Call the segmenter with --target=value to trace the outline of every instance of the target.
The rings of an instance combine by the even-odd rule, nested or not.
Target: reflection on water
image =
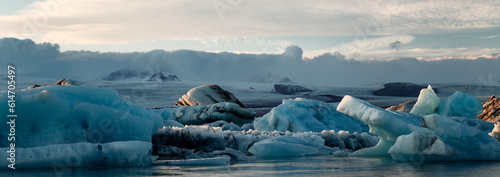
[[[329,156],[307,156],[309,157],[282,159],[261,159],[251,162],[237,162],[227,166],[157,166],[138,168],[84,168],[72,169],[68,171],[56,171],[52,169],[12,170],[8,170],[0,171],[0,176],[16,177],[17,176],[75,176],[79,177],[122,176],[179,176],[183,175],[190,176],[285,176],[289,177],[294,176],[370,176],[497,176],[500,172],[500,162],[496,161],[484,161],[480,162],[476,161],[464,162],[440,162],[417,164],[412,163],[394,162],[390,159],[378,158],[337,157]]]

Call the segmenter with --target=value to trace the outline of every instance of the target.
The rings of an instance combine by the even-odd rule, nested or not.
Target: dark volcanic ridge
[[[390,83],[384,84],[384,88],[374,91],[372,93],[377,96],[388,96],[407,97],[418,97],[420,93],[421,90],[427,87],[428,86],[404,82],[396,82],[394,83]],[[433,90],[437,93],[439,93],[437,89],[433,88]]]

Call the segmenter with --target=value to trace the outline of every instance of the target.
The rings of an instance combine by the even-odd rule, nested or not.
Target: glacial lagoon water
[[[477,161],[455,162],[432,162],[420,163],[396,162],[388,158],[337,157],[336,156],[309,156],[297,158],[273,159],[259,159],[249,162],[234,162],[230,165],[222,166],[161,166],[122,168],[79,168],[62,170],[58,172],[52,169],[10,170],[6,170],[0,171],[0,176],[16,177],[21,176],[35,176],[40,177],[65,176],[88,177],[129,176],[139,177],[146,176],[155,176],[159,177],[166,176],[284,176],[289,177],[298,176],[302,177],[309,176],[498,176],[500,173],[500,161]]]

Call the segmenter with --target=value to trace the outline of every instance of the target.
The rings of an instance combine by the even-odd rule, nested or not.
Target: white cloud
[[[240,37],[236,38],[230,38],[208,39],[204,39],[199,41],[210,51],[215,51],[227,49],[232,49],[229,51],[239,53],[243,52],[258,53],[283,53],[285,49],[289,46],[293,44],[292,42],[286,40],[278,39],[265,38],[245,37]],[[209,50],[211,49],[217,49],[215,50]]]
[[[492,35],[494,36],[490,36],[480,37],[480,39],[486,39],[499,38],[500,36],[500,35]]]
[[[82,51],[59,52],[59,46],[48,44],[36,44],[29,40],[20,41],[15,39],[0,39],[0,57],[11,59],[12,63],[23,68],[21,75],[32,75],[37,77],[62,78],[70,78],[80,80],[91,80],[100,79],[117,69],[130,68],[144,69],[158,66],[159,71],[175,74],[185,81],[195,81],[212,82],[217,81],[240,82],[248,81],[263,74],[272,73],[284,77],[288,77],[295,82],[307,84],[329,85],[360,84],[401,81],[426,83],[447,82],[479,82],[478,76],[500,75],[500,59],[498,54],[487,57],[492,59],[460,60],[452,59],[435,61],[431,60],[427,61],[412,59],[397,59],[385,61],[372,60],[368,61],[356,61],[346,59],[340,55],[325,54],[316,57],[312,60],[301,60],[302,54],[301,49],[295,46],[289,48],[282,54],[237,54],[230,52],[213,53],[201,51],[186,50],[170,51],[157,50],[148,52],[120,53],[105,53]],[[420,53],[425,52],[433,53],[446,52],[453,52],[453,50],[412,49],[410,52]],[[18,47],[19,53],[11,50],[12,43]],[[467,48],[454,50],[467,55]],[[0,64],[6,64],[7,60],[0,60]]]
[[[378,60],[383,60],[403,58],[409,57],[410,58],[416,58],[420,60],[431,60],[454,59],[476,59],[481,57],[484,58],[497,58],[498,56],[492,54],[500,52],[500,48],[435,48],[437,49],[429,48],[416,48],[406,49],[404,48],[400,50],[389,50],[391,49],[382,50],[368,51],[361,54],[370,58]]]
[[[359,58],[362,54],[363,58],[369,58],[386,59],[391,58],[387,56],[373,55],[375,51],[384,51],[387,49],[391,49],[390,44],[397,41],[401,42],[404,45],[412,42],[416,37],[409,35],[396,35],[392,36],[373,37],[363,36],[355,36],[354,39],[358,39],[351,42],[340,44],[342,45],[332,48],[328,49],[324,49],[309,51],[305,51],[304,56],[308,58],[312,58],[321,54],[328,53],[339,52],[343,54],[348,58]],[[393,49],[387,51],[394,52],[399,52]]]
[[[457,30],[496,27],[500,26],[500,2],[495,0],[467,1],[455,1],[451,0],[437,1],[414,1],[396,0],[388,2],[383,0],[363,1],[359,0],[349,1],[312,1],[286,0],[266,1],[262,0],[244,1],[232,1],[218,0],[210,1],[176,0],[167,1],[159,0],[138,1],[130,0],[112,0],[108,1],[94,0],[48,0],[34,3],[27,9],[15,15],[0,17],[0,34],[17,37],[26,37],[48,42],[84,44],[112,44],[156,40],[196,40],[226,38],[246,36],[250,37],[291,36],[376,35],[393,35],[431,33],[440,33]]]

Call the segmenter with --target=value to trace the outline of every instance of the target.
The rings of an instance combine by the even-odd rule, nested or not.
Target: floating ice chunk
[[[206,123],[214,122],[220,120],[224,120],[228,122],[233,122],[239,124],[249,123],[253,121],[255,117],[255,113],[253,110],[241,107],[238,104],[227,102],[213,104],[200,106],[186,106],[175,108],[168,108],[164,109],[154,110],[154,112],[160,113],[165,120],[173,120],[185,125],[198,125]]]
[[[343,130],[351,132],[356,132],[360,133],[368,131],[368,127],[361,122],[345,114],[338,112],[335,106],[324,102],[299,98],[295,99],[285,99],[282,104],[272,109],[270,112],[254,122],[254,127],[256,130],[267,131],[271,131],[275,130],[285,132],[283,131],[300,132],[307,132],[311,131],[316,132],[320,132],[324,130],[333,130],[338,131]]]
[[[223,120],[220,120],[215,122],[204,124],[212,127],[221,127],[222,129],[222,131],[228,130],[231,131],[242,131],[243,129],[239,126],[233,123],[229,123]]]
[[[364,132],[360,134],[356,132],[351,134],[347,131],[339,131],[336,135],[332,130],[328,131],[324,130],[326,131],[321,132],[321,137],[326,140],[325,144],[330,147],[338,147],[341,149],[346,149],[353,150],[353,151],[368,147],[372,147],[376,145],[379,141],[380,140],[376,137],[368,134],[369,133]],[[331,144],[331,143],[335,143],[336,144]]]
[[[220,156],[211,158],[201,158],[193,159],[173,160],[160,160],[153,163],[153,165],[164,165],[183,166],[198,166],[225,165],[229,165],[229,163],[231,159],[232,158],[226,155],[222,155],[224,156]]]
[[[416,103],[411,110],[410,113],[423,116],[426,115],[432,114],[436,112],[441,100],[440,99],[434,91],[430,85],[429,85],[427,89],[421,89],[420,94]]]
[[[153,144],[167,146],[174,146],[179,148],[192,149],[199,151],[212,152],[218,150],[223,150],[227,147],[245,152],[247,152],[248,147],[252,144],[263,139],[271,138],[273,136],[266,134],[262,134],[256,131],[255,135],[247,134],[240,132],[222,131],[222,127],[210,127],[205,125],[206,126],[168,127],[164,127],[157,132],[152,138]]]
[[[187,94],[183,95],[175,105],[184,106],[207,105],[224,102],[229,102],[237,104],[241,107],[246,107],[231,93],[223,89],[217,85],[202,85],[189,90]]]
[[[304,145],[308,149],[311,147],[322,150],[326,146],[331,147],[325,149],[329,152],[331,148],[336,149],[349,149],[349,151],[373,146],[378,143],[378,138],[367,133],[360,134],[343,131],[336,133],[332,130],[324,131],[320,133],[312,132],[301,132],[297,133],[293,132],[284,132],[274,131],[270,132],[253,130],[245,131],[222,131],[222,127],[210,127],[206,125],[204,126],[167,127],[163,127],[152,137],[154,146],[153,155],[158,155],[162,156],[170,154],[178,154],[175,156],[186,156],[193,155],[199,157],[212,157],[218,153],[226,154],[231,156],[233,160],[240,160],[246,158],[235,153],[226,151],[229,149],[240,151],[245,154],[248,154],[248,150],[256,143],[266,140],[286,136],[291,136],[300,141],[299,145]],[[197,153],[183,153],[189,150],[193,150]],[[182,151],[174,150],[176,149],[185,149]],[[177,147],[174,149],[166,147]]]
[[[16,147],[15,166],[17,168],[52,168],[105,166],[145,166],[151,163],[150,155],[151,143],[142,141],[118,141],[114,142],[100,144],[88,143],[82,143],[60,144],[32,147]],[[0,169],[7,168],[6,160],[2,160]],[[0,158],[7,159],[8,153],[1,153]],[[5,152],[10,150],[7,148],[0,148],[0,151]]]
[[[455,150],[449,146],[443,143],[440,137],[435,134],[428,131],[416,131],[408,135],[403,135],[399,137],[394,146],[390,148],[389,152],[393,157],[395,159],[399,159],[398,155],[401,154],[430,155],[434,155],[449,156],[456,154]]]
[[[447,117],[435,114],[424,116],[421,126],[425,128],[430,129],[437,133],[441,135],[445,135],[458,138],[466,136],[467,137],[474,136],[480,132],[476,129],[457,122]]]
[[[472,119],[464,117],[447,117],[454,121],[467,125],[469,127],[475,128],[477,130],[486,133],[490,133],[493,129],[495,125],[493,123],[484,121],[485,120],[477,119]]]
[[[488,134],[493,137],[499,141],[500,141],[500,122],[497,122],[496,124],[495,122],[495,126],[491,133]]]
[[[337,147],[340,149],[346,149],[353,150],[353,151],[368,147],[372,147],[376,145],[377,144],[379,140],[377,137],[370,135],[366,132],[359,134],[357,132],[353,133],[352,134],[346,131],[340,131],[336,134],[334,130],[325,130],[323,131],[322,131],[320,136],[325,140],[325,145],[331,147]]]
[[[351,116],[356,119],[361,121],[369,126],[370,132],[379,136],[380,140],[375,147],[367,148],[356,151],[351,155],[364,156],[371,156],[388,155],[387,151],[394,143],[399,135],[410,134],[412,130],[421,129],[417,126],[420,124],[421,118],[417,116],[407,117],[401,114],[379,108],[364,101],[348,95],[346,95],[338,105],[337,110]]]
[[[338,150],[338,148],[331,148],[324,145],[324,140],[320,137],[316,135],[312,134],[295,134],[292,136],[283,136],[271,139],[260,141],[256,143],[250,147],[249,152],[256,155],[261,158],[276,157],[291,157],[309,155],[330,154],[333,152]]]
[[[475,128],[441,115],[433,114],[424,117],[422,123],[423,129],[418,130],[408,135],[403,135],[398,138],[395,144],[389,151],[393,159],[404,161],[432,161],[455,160],[500,160],[500,142],[486,133]]]
[[[110,151],[107,155],[106,159],[115,159],[117,165],[136,165],[134,161],[127,160],[128,157],[116,153],[128,151],[136,155],[144,154],[149,159],[151,137],[163,124],[162,117],[134,104],[118,95],[116,91],[102,88],[71,86],[48,86],[38,88],[16,91],[16,109],[24,111],[17,111],[16,128],[16,154],[27,154],[31,153],[44,154],[44,146],[50,146],[57,149],[76,146],[82,143],[89,143],[82,146],[86,147],[99,144],[109,144]],[[52,154],[47,156],[43,155],[29,156],[34,158],[32,162],[27,162],[25,166],[20,156],[17,165],[31,167],[47,167],[46,163],[52,159],[70,158],[75,154],[70,151],[59,150],[57,157]],[[149,148],[137,148],[131,145],[127,146],[121,146],[110,142],[127,142],[130,141],[144,142]],[[93,166],[85,162],[99,161],[93,153],[83,158],[90,158],[75,165],[80,166]],[[0,148],[9,147],[8,141],[0,141]],[[9,124],[0,124],[0,130],[8,130]],[[6,104],[0,107],[5,116],[8,109]],[[0,92],[2,103],[7,97],[5,92]],[[7,116],[0,118],[1,122],[9,122]],[[6,134],[1,134],[0,138],[7,139]],[[0,165],[4,166],[7,161],[0,161]],[[139,152],[131,152],[137,150]]]
[[[441,102],[438,108],[437,113],[443,115],[451,117],[464,117],[476,119],[479,114],[483,111],[483,108],[481,103],[477,98],[472,95],[457,91],[446,99],[441,101]]]

